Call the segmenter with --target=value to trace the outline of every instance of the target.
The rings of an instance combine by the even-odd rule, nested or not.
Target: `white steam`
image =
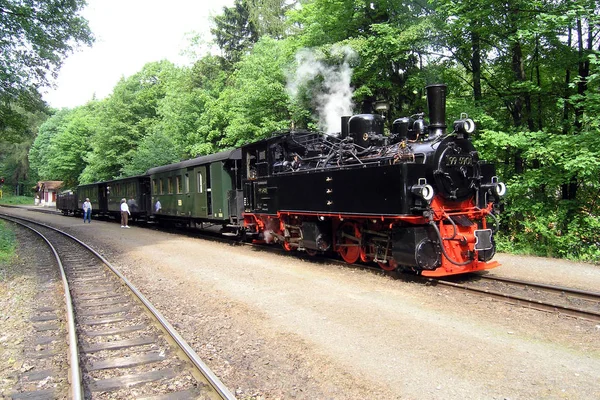
[[[296,54],[297,67],[293,74],[288,75],[287,91],[292,99],[296,98],[301,88],[311,88],[312,92],[310,94],[319,115],[319,128],[326,133],[340,132],[341,124],[341,117],[351,115],[354,105],[352,101],[353,89],[350,85],[352,74],[350,63],[356,57],[356,53],[350,48],[346,46],[332,49],[331,56],[341,60],[338,65],[326,64],[324,55],[305,48]],[[313,85],[320,76],[321,81],[319,85]]]

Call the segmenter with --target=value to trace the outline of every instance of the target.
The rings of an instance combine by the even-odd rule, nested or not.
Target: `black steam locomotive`
[[[445,115],[446,85],[427,86],[427,93],[430,123],[426,123],[422,115],[394,120],[391,135],[384,135],[384,118],[370,113],[342,119],[342,131],[338,137],[309,132],[293,132],[242,147],[244,210],[244,226],[246,234],[257,240],[280,243],[287,249],[303,250],[309,253],[332,251],[338,253],[347,263],[375,261],[385,270],[407,269],[429,276],[440,276],[493,268],[498,264],[489,262],[495,253],[493,234],[486,217],[496,218],[498,199],[505,193],[505,187],[496,176],[494,165],[481,161],[477,152],[468,138],[475,128],[473,121],[467,118],[455,121],[452,133],[446,133]]]
[[[211,223],[222,224],[226,234],[236,234],[255,242],[278,243],[288,250],[301,250],[309,254],[337,253],[347,262],[376,262],[385,270],[407,270],[428,276],[443,276],[493,268],[499,264],[490,261],[495,253],[493,230],[487,224],[496,220],[498,201],[505,191],[505,185],[497,180],[494,165],[481,161],[468,136],[476,129],[473,121],[465,117],[454,122],[452,132],[447,133],[445,121],[446,85],[427,86],[429,124],[420,115],[394,120],[391,134],[384,134],[384,117],[373,114],[361,114],[342,118],[342,130],[337,136],[307,131],[292,131],[229,151],[150,169],[145,175],[79,187],[70,203],[59,198],[59,207],[64,213],[79,212],[83,198],[90,197],[95,213],[111,213],[110,203],[124,196],[135,204],[137,219],[177,222],[188,225]],[[158,199],[161,205],[160,209],[154,206]]]

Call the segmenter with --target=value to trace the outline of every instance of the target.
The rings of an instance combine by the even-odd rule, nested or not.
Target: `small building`
[[[59,189],[63,186],[63,181],[41,181],[37,183],[36,190],[35,205],[38,205],[48,207],[56,207],[56,202],[57,196]]]

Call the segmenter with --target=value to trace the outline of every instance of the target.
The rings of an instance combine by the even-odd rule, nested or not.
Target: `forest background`
[[[94,38],[80,12],[85,1],[0,0],[0,84],[0,175],[6,179],[4,187],[27,193],[38,180],[62,180],[69,186],[143,173],[149,168],[245,144],[291,127],[326,128],[325,112],[332,106],[349,108],[343,112],[371,112],[375,101],[389,101],[388,122],[425,110],[424,87],[432,83],[448,84],[447,119],[451,121],[466,112],[478,125],[473,140],[483,158],[497,163],[499,177],[508,184],[499,243],[500,250],[600,262],[600,7],[596,0],[239,0],[214,18],[212,33],[217,51],[200,57],[191,67],[181,67],[164,60],[147,64],[139,72],[120,81],[109,96],[72,109],[49,110],[39,95],[40,88],[52,81],[63,60],[77,44],[91,44]]]

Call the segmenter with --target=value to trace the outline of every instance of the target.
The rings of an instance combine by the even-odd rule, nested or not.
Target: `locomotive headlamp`
[[[376,111],[381,113],[386,112],[390,109],[390,105],[389,102],[382,100],[377,100],[379,101],[375,101],[373,105]]]
[[[506,186],[503,182],[499,182],[497,177],[495,176],[491,178],[491,182],[483,185],[481,185],[481,188],[486,191],[491,191],[489,192],[499,197],[505,196],[506,192]]]
[[[426,183],[426,179],[419,179],[419,184],[411,186],[410,189],[413,194],[420,197],[425,201],[429,201],[433,198],[434,194],[434,190],[432,186]]]
[[[495,194],[499,196],[504,196],[506,192],[506,185],[502,182],[497,182],[493,189]]]
[[[465,134],[469,134],[475,131],[475,124],[473,120],[469,118],[464,118],[454,122],[454,130],[456,133]]]

